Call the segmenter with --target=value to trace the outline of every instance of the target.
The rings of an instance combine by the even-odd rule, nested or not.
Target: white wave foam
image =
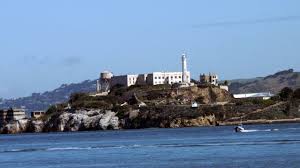
[[[62,148],[49,148],[45,150],[50,151],[58,151],[73,150],[89,150],[93,149],[90,147],[64,147]]]

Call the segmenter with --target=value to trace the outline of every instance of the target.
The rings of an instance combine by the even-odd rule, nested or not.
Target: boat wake
[[[245,133],[258,132],[266,132],[279,131],[279,129],[272,129],[258,130],[254,130],[248,129],[250,130],[242,130],[239,132]]]
[[[158,144],[154,144],[144,145],[140,144],[126,145],[99,146],[81,147],[68,147],[46,148],[27,148],[13,149],[0,151],[0,153],[5,153],[26,152],[56,152],[65,151],[96,150],[109,150],[107,149],[114,150],[122,149],[126,150],[128,149],[132,150],[142,148],[187,148],[202,147],[223,146],[244,146],[267,145],[288,144],[300,144],[300,140],[296,140],[282,139],[284,140],[263,141],[255,141],[233,142],[220,142],[222,141],[214,142],[192,143],[180,143]]]

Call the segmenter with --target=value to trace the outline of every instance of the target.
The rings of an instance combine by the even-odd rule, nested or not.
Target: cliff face
[[[73,113],[68,112],[64,112],[56,116],[51,117],[50,119],[45,126],[44,131],[47,132],[52,131],[50,132],[56,131],[60,132],[67,131],[77,131],[98,130],[115,129],[119,129],[119,124],[118,119],[115,115],[116,113],[111,111],[93,110],[78,110]]]
[[[29,132],[70,132],[79,131],[96,130],[119,129],[119,120],[117,116],[116,118],[116,113],[111,111],[95,110],[78,110],[72,113],[66,111],[59,114],[55,114],[45,121],[41,120],[31,120],[27,119],[16,121],[11,122],[6,125],[1,129],[1,133],[7,134],[11,134]]]
[[[22,119],[24,120],[13,121],[7,124],[1,129],[1,133],[6,134],[14,134],[19,133],[26,132],[29,124],[29,120],[27,119]]]
[[[215,115],[212,113],[206,113],[200,108],[192,108],[189,106],[157,106],[155,107],[144,107],[137,110],[129,111],[131,112],[126,113],[124,118],[121,124],[123,128],[128,129],[151,128],[155,127],[158,128],[172,128],[185,127],[208,126],[212,126],[216,125],[217,121]]]
[[[218,102],[227,102],[231,100],[231,96],[230,93],[217,87],[211,86],[194,86],[187,88],[172,88],[166,85],[160,86],[141,86],[137,88],[133,87],[123,92],[121,96],[123,100],[129,102],[134,94],[140,100],[147,104],[154,105],[190,105],[194,101],[203,104],[213,103]],[[114,91],[112,94],[115,95]]]

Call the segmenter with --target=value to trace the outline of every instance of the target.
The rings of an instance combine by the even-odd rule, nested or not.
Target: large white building
[[[186,56],[184,53],[182,56],[182,71],[180,72],[154,72],[147,74],[130,74],[118,76],[113,76],[111,72],[106,71],[101,73],[100,78],[97,82],[97,92],[104,92],[109,91],[110,88],[116,85],[122,85],[128,87],[134,85],[143,85],[147,84],[152,85],[169,84],[173,84],[177,83],[182,84],[190,84],[191,80],[191,73],[188,71],[187,66],[187,61]]]
[[[185,81],[184,78],[183,72],[153,72],[152,74],[148,74],[147,81],[146,83],[149,84],[153,85],[166,84],[184,83],[190,83],[191,79],[190,78],[190,72],[185,72]]]

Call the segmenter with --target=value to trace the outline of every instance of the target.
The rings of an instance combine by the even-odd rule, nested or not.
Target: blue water
[[[254,129],[258,131],[250,133],[233,133],[233,127],[215,127],[193,128],[169,129],[154,129],[111,131],[64,133],[38,134],[6,135],[0,135],[0,168],[36,168],[47,167],[56,168],[61,167],[65,168],[98,167],[112,168],[119,167],[153,168],[160,167],[227,167],[284,167],[295,168],[300,167],[300,124],[282,124],[278,125],[260,125],[246,126],[247,129]],[[266,129],[276,129],[280,129],[277,131],[269,131]]]

